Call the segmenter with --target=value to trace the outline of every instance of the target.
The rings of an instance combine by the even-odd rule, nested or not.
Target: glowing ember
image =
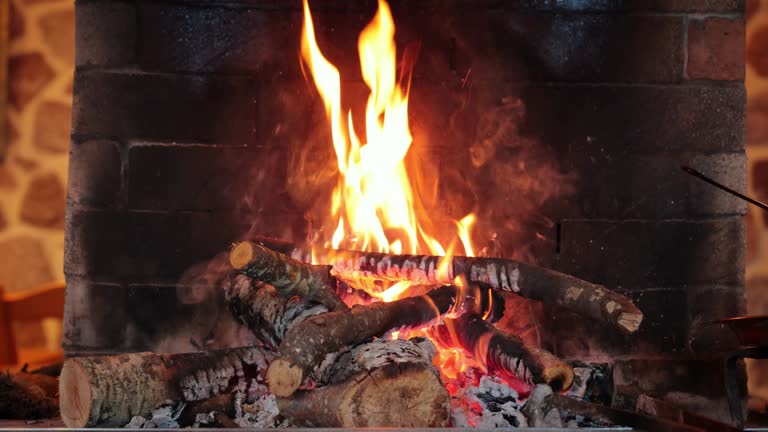
[[[359,36],[358,49],[363,79],[370,90],[364,117],[365,131],[354,130],[352,112],[341,107],[341,77],[338,69],[325,58],[317,43],[309,5],[305,0],[301,51],[302,57],[323,100],[331,127],[331,137],[335,151],[339,175],[338,182],[333,191],[326,226],[336,227],[330,238],[320,239],[325,247],[391,253],[450,255],[459,242],[465,255],[474,256],[470,233],[475,218],[473,214],[468,215],[444,232],[433,232],[431,217],[414,200],[414,188],[404,161],[413,142],[408,120],[408,101],[411,78],[410,62],[404,62],[398,77],[396,57],[397,51],[394,40],[395,27],[389,5],[383,0],[379,0],[377,13]],[[417,294],[409,282],[399,282],[389,286],[375,285],[372,281],[356,280],[347,282],[386,302]],[[436,358],[443,373],[454,377],[469,366],[478,366],[455,345],[437,344],[440,349]],[[410,329],[392,333],[392,337],[430,336],[425,329]],[[448,247],[443,246],[437,238],[448,239]],[[420,167],[411,167],[418,173]]]

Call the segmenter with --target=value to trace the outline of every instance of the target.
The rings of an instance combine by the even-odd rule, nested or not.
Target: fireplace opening
[[[15,371],[0,380],[17,402],[0,407],[0,417],[49,418],[41,426],[96,427],[479,427],[627,427],[638,430],[729,430],[760,425],[765,410],[761,291],[763,227],[761,65],[765,4],[732,0],[639,1],[167,0],[84,0],[48,3],[10,1],[8,147],[0,177],[0,231],[14,257],[0,266],[0,339],[14,336],[15,343],[0,345],[0,362]],[[19,348],[27,344],[58,345],[57,324],[5,327],[18,317],[61,317],[59,361],[30,362]],[[54,125],[72,115],[62,148]],[[40,243],[55,257],[38,267]]]

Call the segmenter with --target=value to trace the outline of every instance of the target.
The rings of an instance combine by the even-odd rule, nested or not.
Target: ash
[[[274,395],[268,395],[260,398],[252,404],[243,406],[243,416],[234,420],[242,428],[268,428],[291,427],[290,423],[280,417],[276,399]]]
[[[456,427],[498,428],[527,427],[528,423],[522,411],[523,403],[518,392],[500,378],[488,375],[478,376],[482,373],[475,368],[471,368],[446,385],[451,395],[451,411],[452,425]]]
[[[152,429],[156,428],[163,429],[178,428],[179,425],[177,421],[186,405],[184,402],[175,404],[171,401],[165,401],[167,402],[154,410],[150,419],[146,419],[141,416],[134,416],[130,422],[124,427],[133,429],[144,428]]]

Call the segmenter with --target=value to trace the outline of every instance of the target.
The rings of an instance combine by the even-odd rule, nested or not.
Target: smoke
[[[172,323],[167,323],[165,330],[160,332],[158,338],[151,344],[153,352],[170,353],[217,349],[258,344],[258,340],[249,329],[235,320],[226,306],[223,293],[222,282],[231,275],[231,267],[228,262],[228,253],[220,253],[211,260],[195,264],[184,272],[175,287],[177,309]]]

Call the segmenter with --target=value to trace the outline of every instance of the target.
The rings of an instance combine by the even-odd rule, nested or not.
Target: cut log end
[[[640,312],[624,312],[619,314],[617,321],[618,324],[628,332],[632,333],[636,332],[639,328],[642,322],[643,318],[643,314]]]
[[[449,419],[449,396],[431,365],[420,363],[409,364],[391,364],[375,370],[357,374],[340,383],[297,393],[293,398],[278,398],[279,412],[300,426],[358,428],[363,427],[446,427]]]
[[[76,362],[71,361],[64,363],[59,381],[60,407],[60,413],[63,421],[66,426],[72,428],[82,428],[88,425],[91,412],[91,405],[93,400],[91,392],[91,386],[88,375],[83,366]]]
[[[361,379],[353,380],[354,384],[349,387],[343,396],[339,418],[341,427],[447,427],[449,399],[447,393],[436,374],[429,368],[421,365],[411,367],[394,365],[390,365],[366,375]]]
[[[535,357],[540,365],[541,369],[541,381],[547,384],[555,391],[563,391],[569,389],[573,383],[574,377],[574,371],[572,367],[547,351],[537,348],[530,348],[531,355]]]
[[[279,358],[272,362],[267,372],[267,381],[270,392],[279,397],[288,397],[294,394],[301,384],[303,380],[303,372],[301,368],[290,361],[290,360]]]
[[[229,259],[230,264],[234,269],[239,270],[243,268],[254,258],[255,254],[253,246],[250,242],[244,241],[235,245],[230,252]]]

